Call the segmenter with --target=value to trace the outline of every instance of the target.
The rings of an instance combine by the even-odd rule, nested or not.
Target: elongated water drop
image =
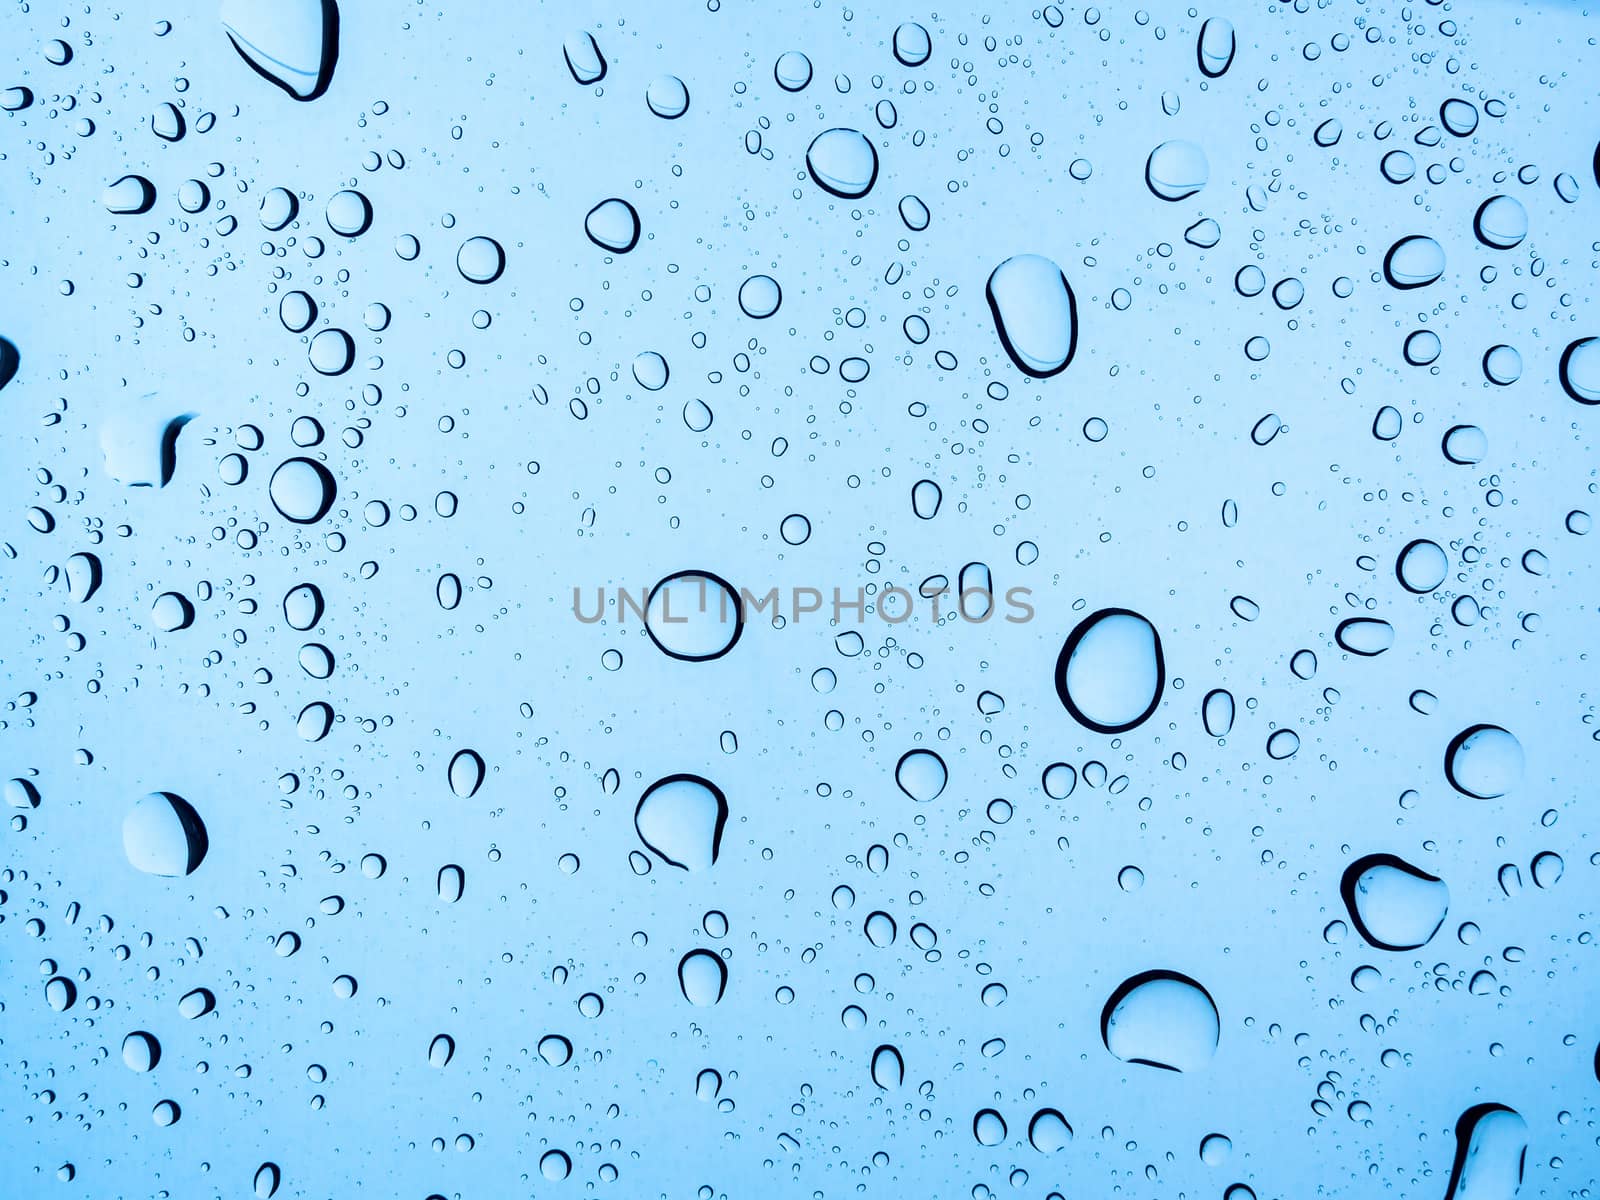
[[[1077,347],[1077,314],[1074,294],[1059,266],[1049,259],[1033,254],[1023,254],[1006,259],[990,273],[985,293],[1001,344],[1017,367],[1030,376],[1042,379],[1060,373],[1069,365]]]

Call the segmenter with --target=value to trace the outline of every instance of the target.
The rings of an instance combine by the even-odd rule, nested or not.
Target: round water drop
[[[782,303],[782,292],[778,282],[768,275],[758,274],[747,278],[741,285],[738,292],[738,302],[746,315],[755,319],[768,319],[777,312]]]
[[[812,63],[806,55],[799,51],[789,51],[782,54],[776,61],[774,68],[774,78],[781,88],[789,92],[797,92],[804,89],[811,81],[813,74]]]
[[[632,364],[632,372],[637,382],[647,390],[656,391],[666,387],[670,374],[667,361],[660,353],[653,351],[645,351],[636,356]]]
[[[259,215],[262,226],[270,231],[278,231],[286,227],[298,214],[299,202],[293,193],[282,187],[274,187],[264,194],[259,207]]]
[[[1455,1125],[1456,1149],[1445,1200],[1512,1200],[1522,1184],[1529,1146],[1529,1130],[1525,1121],[1517,1111],[1499,1103],[1485,1103],[1466,1110]]]
[[[1345,871],[1340,882],[1341,895],[1359,933],[1374,947],[1392,951],[1412,950],[1425,945],[1439,928],[1448,912],[1449,892],[1443,881],[1390,854],[1373,854],[1354,861]]]
[[[336,376],[348,371],[353,362],[355,342],[345,330],[330,327],[320,331],[312,338],[308,347],[308,360],[313,369],[324,376]]]
[[[1029,1122],[1028,1141],[1036,1151],[1047,1154],[1062,1151],[1073,1139],[1073,1130],[1061,1112],[1052,1108],[1045,1108],[1038,1111]]]
[[[666,577],[652,588],[645,606],[645,628],[656,646],[670,657],[684,661],[699,662],[719,658],[731,650],[742,634],[742,603],[731,584],[710,572],[689,570]]]
[[[870,1073],[873,1083],[879,1088],[886,1091],[895,1090],[902,1086],[905,1070],[903,1058],[900,1053],[894,1046],[885,1044],[876,1048],[871,1058]]]
[[[973,1134],[976,1141],[982,1146],[993,1146],[1001,1144],[1007,1136],[1007,1125],[1000,1113],[993,1109],[986,1108],[975,1114],[973,1122]]]
[[[1447,460],[1458,465],[1474,465],[1481,461],[1488,453],[1487,436],[1480,427],[1473,425],[1456,425],[1447,430],[1441,441],[1441,451]]]
[[[1600,404],[1600,338],[1586,337],[1570,343],[1564,351],[1559,364],[1559,378],[1564,389],[1571,398],[1587,405]]]
[[[895,771],[896,782],[902,791],[915,802],[926,803],[935,799],[943,792],[948,780],[948,771],[942,758],[932,751],[924,749],[914,749],[903,755],[898,762]]]
[[[489,284],[499,278],[505,268],[505,254],[499,243],[491,237],[475,236],[464,241],[458,249],[457,258],[457,269],[464,279],[477,284]]]
[[[1446,778],[1459,793],[1478,799],[1493,799],[1505,795],[1520,782],[1526,758],[1520,741],[1506,729],[1494,724],[1476,724],[1461,731],[1448,743],[1444,762]]]
[[[152,1108],[152,1118],[155,1124],[160,1127],[168,1127],[178,1122],[181,1117],[181,1108],[175,1101],[167,1100],[161,1100]]]
[[[682,418],[686,427],[693,432],[702,433],[710,428],[715,417],[709,406],[699,399],[691,399],[685,403],[682,413]]]
[[[541,1038],[537,1046],[537,1051],[542,1059],[549,1065],[555,1067],[563,1066],[571,1060],[573,1050],[571,1041],[562,1035],[548,1034]]]
[[[1523,366],[1521,354],[1510,345],[1499,344],[1490,348],[1483,356],[1482,367],[1485,376],[1490,382],[1499,386],[1509,386],[1520,378]]]
[[[1000,342],[1015,365],[1024,373],[1037,378],[1050,377],[1064,370],[1075,354],[1077,339],[1075,295],[1059,267],[1050,259],[1028,253],[1006,259],[991,272],[986,287],[986,296]]]
[[[1166,676],[1161,641],[1153,625],[1141,615],[1126,609],[1102,609],[1084,620],[1069,634],[1054,668],[1057,695],[1075,721],[1098,733],[1122,733],[1139,726],[1157,710]]]
[[[1213,17],[1203,22],[1197,41],[1197,60],[1202,74],[1209,78],[1217,78],[1224,74],[1232,63],[1236,50],[1236,36],[1233,24],[1225,18]]]
[[[727,981],[727,970],[725,964],[714,952],[704,949],[696,949],[684,955],[677,966],[680,989],[685,999],[695,1007],[710,1007],[718,1003],[724,994]]]
[[[1287,729],[1281,729],[1270,734],[1266,746],[1266,750],[1269,757],[1275,760],[1282,760],[1293,756],[1298,750],[1300,746],[1300,740],[1297,734]]]
[[[48,1005],[53,1011],[62,1012],[69,1010],[75,1003],[77,996],[76,986],[71,980],[61,976],[54,976],[45,982],[45,997]]]
[[[139,1031],[128,1034],[125,1038],[122,1047],[122,1058],[125,1065],[131,1070],[137,1073],[147,1073],[159,1064],[161,1053],[159,1042],[154,1035],[147,1032]]]
[[[1209,177],[1209,165],[1203,150],[1193,142],[1175,139],[1159,144],[1148,156],[1145,171],[1145,180],[1151,192],[1159,198],[1171,202],[1180,201],[1195,194],[1205,186]]]
[[[254,72],[299,101],[311,101],[325,92],[332,78],[338,55],[338,11],[334,0],[222,0],[221,21],[235,50]]]
[[[1220,1166],[1227,1160],[1232,1148],[1232,1142],[1225,1134],[1213,1133],[1203,1138],[1200,1144],[1199,1155],[1202,1162],[1208,1166]]]
[[[1046,766],[1041,776],[1041,784],[1047,795],[1053,799],[1060,800],[1069,797],[1075,789],[1078,778],[1076,769],[1069,764],[1058,762]]]
[[[1198,982],[1177,972],[1160,970],[1145,972],[1128,979],[1114,991],[1101,1012],[1101,1037],[1108,1050],[1120,1060],[1178,1072],[1195,1071],[1207,1065],[1216,1052],[1220,1033],[1220,1016],[1209,994]]]
[[[690,102],[689,92],[683,80],[673,75],[663,75],[656,78],[647,86],[646,93],[647,106],[653,114],[663,119],[672,120],[682,117],[688,110]]]
[[[429,1065],[437,1069],[442,1069],[447,1066],[453,1057],[455,1050],[455,1041],[450,1035],[440,1034],[435,1037],[430,1044],[427,1057]]]
[[[1440,106],[1440,119],[1445,128],[1455,137],[1467,137],[1475,131],[1479,122],[1479,112],[1475,105],[1463,99],[1451,97]]]
[[[812,530],[809,519],[802,514],[790,514],[784,518],[780,525],[780,535],[783,541],[792,546],[802,545],[809,540]]]
[[[863,923],[863,933],[872,945],[879,948],[885,948],[893,944],[897,936],[897,924],[890,915],[880,910],[870,913]]]
[[[269,484],[269,494],[275,507],[286,519],[301,524],[312,524],[322,519],[332,506],[336,493],[335,479],[325,466],[309,458],[295,457],[285,461],[274,471]]]
[[[1416,539],[1407,544],[1396,558],[1396,574],[1399,581],[1408,591],[1419,595],[1430,593],[1442,584],[1447,577],[1449,569],[1449,559],[1442,547],[1429,539]]]
[[[1474,230],[1480,242],[1492,249],[1512,249],[1522,242],[1528,233],[1529,221],[1527,211],[1520,201],[1508,195],[1497,195],[1488,199],[1478,208],[1474,220]]]
[[[806,153],[806,165],[813,181],[825,191],[838,197],[854,199],[866,195],[876,181],[879,166],[877,152],[868,138],[857,130],[846,128],[833,128],[820,133],[811,143]]]
[[[198,813],[186,800],[172,793],[152,792],[135,802],[125,817],[122,832],[124,853],[132,867],[149,874],[170,877],[186,876],[197,869],[206,855],[209,845],[206,829]]]
[[[1441,339],[1431,330],[1424,329],[1415,331],[1408,335],[1403,345],[1403,355],[1408,364],[1415,366],[1427,366],[1433,364],[1439,357],[1442,351]]]
[[[138,215],[147,212],[155,204],[156,192],[154,185],[142,176],[130,174],[121,177],[106,187],[101,194],[101,203],[110,212],[116,215]]]
[[[927,28],[915,22],[906,22],[896,28],[893,35],[892,46],[895,58],[905,67],[918,67],[927,62],[931,54],[931,38]]]
[[[637,212],[628,202],[619,198],[611,198],[602,201],[587,213],[584,224],[586,234],[595,245],[615,253],[627,253],[635,247],[640,235],[640,224]]]
[[[482,756],[472,749],[462,749],[452,757],[447,770],[449,786],[456,796],[463,799],[471,799],[477,792],[485,778],[486,766]]]
[[[676,774],[657,781],[646,790],[637,805],[634,820],[636,831],[643,844],[666,863],[688,871],[706,870],[716,862],[729,810],[725,794],[714,784],[696,774]]]
[[[335,193],[329,200],[325,209],[325,218],[331,230],[343,236],[353,238],[362,235],[371,225],[373,211],[369,200],[360,192],[347,189]]]
[[[539,1164],[540,1174],[549,1181],[560,1181],[567,1178],[571,1171],[571,1158],[565,1151],[554,1149],[542,1154]]]
[[[1386,280],[1397,289],[1406,290],[1427,286],[1438,280],[1445,270],[1445,257],[1443,249],[1437,241],[1428,236],[1412,235],[1401,239],[1393,244],[1385,258],[1383,268]]]
[[[1338,645],[1347,651],[1361,656],[1372,657],[1383,653],[1394,644],[1395,632],[1392,625],[1386,621],[1372,618],[1351,618],[1340,623],[1335,632],[1335,639]]]

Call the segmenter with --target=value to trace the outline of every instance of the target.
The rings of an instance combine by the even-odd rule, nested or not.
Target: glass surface
[[[1570,1198],[1600,1187],[1596,560],[1600,347],[1595,16],[1567,3],[892,7],[736,0],[590,6],[295,0],[149,5],[31,0],[0,11],[0,487],[0,785],[0,1196],[120,1198],[881,1197]]]

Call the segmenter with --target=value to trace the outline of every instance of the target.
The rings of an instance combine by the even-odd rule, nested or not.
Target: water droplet
[[[432,1039],[428,1049],[427,1059],[430,1066],[436,1069],[442,1069],[448,1066],[455,1052],[455,1042],[451,1036],[444,1034],[439,1034]]]
[[[131,1070],[137,1073],[146,1073],[158,1066],[161,1056],[160,1044],[154,1035],[142,1030],[128,1034],[125,1038],[122,1047],[122,1058],[125,1065]]]
[[[895,772],[896,783],[904,793],[914,801],[920,803],[931,802],[943,792],[948,780],[946,764],[938,754],[926,749],[913,749],[902,756],[897,764]]]
[[[987,282],[986,296],[1000,341],[1013,362],[1024,373],[1037,378],[1051,377],[1067,368],[1077,348],[1077,315],[1074,295],[1062,271],[1052,260],[1031,253],[1007,258],[994,269]]]
[[[158,876],[179,877],[190,874],[200,866],[209,846],[206,829],[199,815],[187,801],[173,793],[153,791],[135,802],[124,819],[122,832],[124,852],[130,864],[141,871]]]
[[[1028,1139],[1033,1148],[1040,1153],[1054,1153],[1063,1150],[1072,1140],[1074,1131],[1061,1112],[1052,1108],[1044,1108],[1035,1113],[1029,1124]]]
[[[691,1004],[698,1007],[708,1007],[716,1005],[723,996],[727,981],[727,967],[712,950],[696,949],[684,955],[678,966],[678,977],[681,991],[685,999]]]
[[[645,607],[646,629],[653,643],[671,658],[698,663],[726,655],[738,641],[743,630],[741,601],[731,584],[710,572],[690,570],[665,577],[652,588]]]
[[[873,1083],[879,1088],[886,1091],[896,1090],[902,1086],[905,1071],[904,1062],[901,1054],[894,1046],[885,1044],[875,1048],[871,1059],[870,1072]]]
[[[1396,574],[1399,581],[1408,591],[1417,594],[1427,594],[1439,587],[1448,576],[1449,560],[1444,550],[1436,543],[1427,539],[1417,539],[1410,542],[1401,550],[1396,560]]]
[[[1477,237],[1484,245],[1496,249],[1510,249],[1520,244],[1528,233],[1529,223],[1527,211],[1520,201],[1508,195],[1496,195],[1483,202],[1475,214],[1474,227]]]
[[[354,341],[345,330],[330,327],[320,331],[312,337],[307,350],[308,361],[314,370],[325,376],[337,376],[349,370],[354,360]]]
[[[607,63],[594,37],[585,30],[568,35],[563,44],[563,56],[572,78],[581,85],[592,85],[603,80],[607,72]]]
[[[1160,636],[1146,618],[1127,609],[1102,609],[1080,622],[1068,637],[1057,660],[1054,678],[1057,694],[1073,719],[1098,733],[1122,733],[1137,727],[1150,717],[1158,707],[1165,679],[1165,666]]]
[[[285,461],[274,471],[269,484],[269,494],[279,513],[289,520],[301,524],[314,524],[325,516],[334,502],[337,489],[332,474],[320,463],[306,457],[295,457]]]
[[[782,303],[782,290],[776,280],[767,275],[757,274],[746,279],[741,285],[738,292],[738,301],[744,313],[754,319],[768,319],[777,312]]]
[[[596,245],[618,254],[627,253],[635,247],[641,234],[638,213],[631,204],[619,198],[611,198],[602,201],[589,211],[585,218],[584,226],[587,237]]]
[[[915,22],[906,22],[896,28],[893,35],[892,46],[895,58],[905,67],[919,67],[928,61],[932,48],[930,34],[924,26]]]
[[[101,196],[101,203],[110,212],[117,215],[138,215],[149,211],[155,203],[156,193],[154,185],[147,179],[139,175],[129,174],[121,177],[106,187]]]
[[[367,231],[371,224],[373,213],[372,207],[367,197],[358,191],[346,189],[336,192],[329,200],[325,208],[325,219],[331,230],[343,236],[354,238]]]
[[[1445,1200],[1512,1200],[1522,1184],[1528,1148],[1529,1132],[1525,1120],[1513,1108],[1497,1103],[1485,1103],[1470,1108],[1461,1115],[1455,1127],[1456,1149]]]
[[[993,1109],[986,1108],[976,1113],[973,1122],[973,1135],[978,1144],[985,1146],[993,1146],[1001,1144],[1007,1138],[1007,1125],[1000,1113]]]
[[[1445,257],[1443,249],[1433,238],[1414,234],[1396,241],[1386,255],[1383,268],[1388,282],[1397,289],[1407,290],[1426,286],[1438,280],[1445,270]]]
[[[457,797],[470,800],[476,793],[484,781],[486,767],[483,758],[473,749],[462,749],[453,756],[448,766],[447,775],[450,788]]]
[[[1586,405],[1600,404],[1600,338],[1586,337],[1572,342],[1566,348],[1559,363],[1559,376],[1563,387],[1570,397]]]
[[[1155,969],[1132,977],[1119,986],[1108,1000],[1101,1015],[1101,1036],[1109,1052],[1124,1061],[1180,1072],[1191,1072],[1206,1066],[1215,1054],[1220,1034],[1220,1019],[1214,1003],[1204,988],[1192,978],[1176,972]]]
[[[1395,639],[1395,631],[1389,622],[1372,618],[1350,618],[1340,623],[1335,632],[1335,639],[1339,646],[1348,652],[1367,657],[1379,655],[1391,648]]]
[[[1524,751],[1518,739],[1506,729],[1492,724],[1477,724],[1464,729],[1451,740],[1445,752],[1445,773],[1450,784],[1460,793],[1478,799],[1493,799],[1505,795],[1519,783],[1524,769]]]
[[[1355,926],[1362,936],[1377,949],[1401,951],[1419,948],[1429,942],[1446,917],[1450,893],[1443,881],[1390,854],[1373,854],[1352,862],[1341,878],[1340,892]]]
[[[810,83],[813,73],[812,63],[806,55],[799,51],[789,51],[780,55],[775,64],[774,77],[779,86],[788,92],[797,92],[803,90]]]
[[[1236,50],[1236,36],[1233,24],[1225,18],[1212,17],[1203,22],[1197,41],[1197,52],[1198,64],[1202,74],[1209,78],[1219,78],[1227,71],[1234,58]]]
[[[821,133],[812,141],[806,153],[806,165],[811,177],[824,191],[842,198],[858,198],[867,194],[877,179],[879,166],[877,153],[870,140],[858,131],[846,128],[832,128]]]
[[[499,243],[491,237],[475,236],[464,241],[458,249],[457,258],[458,271],[464,279],[477,284],[490,284],[500,277],[505,267],[505,254]]]
[[[634,820],[637,835],[647,848],[667,863],[687,871],[708,870],[716,861],[729,810],[725,795],[715,784],[697,775],[677,774],[659,780],[647,789],[637,805]]]
[[[311,101],[324,93],[331,81],[338,55],[339,12],[334,0],[222,0],[221,20],[235,49],[253,71],[299,101]]]
[[[1159,144],[1150,154],[1146,162],[1145,179],[1150,191],[1159,198],[1171,202],[1177,202],[1194,195],[1207,184],[1209,176],[1209,165],[1204,151],[1194,143],[1179,138]]]
[[[673,75],[662,75],[653,80],[648,86],[646,92],[647,105],[652,113],[663,119],[672,120],[682,117],[688,110],[690,102],[689,92],[683,80]]]

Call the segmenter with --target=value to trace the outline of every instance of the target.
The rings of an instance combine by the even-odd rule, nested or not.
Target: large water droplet
[[[653,80],[648,86],[646,92],[647,105],[652,113],[661,118],[671,120],[682,117],[688,110],[690,102],[689,92],[683,80],[673,75],[662,75]]]
[[[1457,791],[1474,798],[1491,799],[1503,796],[1518,784],[1524,769],[1524,751],[1518,739],[1506,729],[1492,724],[1477,724],[1464,729],[1451,740],[1445,752],[1445,771],[1448,780]]]
[[[1485,201],[1476,212],[1474,222],[1475,233],[1483,244],[1495,249],[1510,249],[1520,244],[1527,235],[1529,227],[1528,213],[1522,203],[1513,197],[1505,195],[1496,195]]]
[[[1115,990],[1102,1011],[1101,1028],[1103,1042],[1112,1054],[1124,1061],[1180,1072],[1195,1071],[1207,1065],[1215,1054],[1220,1034],[1220,1018],[1214,1003],[1204,988],[1193,979],[1174,971],[1154,970],[1131,977]]]
[[[933,751],[922,749],[913,749],[902,756],[897,764],[895,772],[896,783],[913,801],[921,803],[931,802],[943,792],[948,778],[946,765],[941,757]]]
[[[338,54],[339,14],[335,0],[222,0],[221,20],[235,49],[254,72],[278,86],[296,100],[311,101],[324,93],[331,81]]]
[[[1102,609],[1082,621],[1068,637],[1055,665],[1056,694],[1076,721],[1098,733],[1121,733],[1139,726],[1153,714],[1160,700],[1165,678],[1165,665],[1160,637],[1148,619],[1127,609]]]
[[[1456,1125],[1456,1149],[1445,1200],[1512,1200],[1522,1184],[1528,1150],[1529,1132],[1526,1122],[1516,1110],[1498,1103],[1484,1103],[1464,1111]]]
[[[1077,317],[1074,293],[1060,269],[1052,260],[1033,253],[1007,258],[992,271],[987,282],[986,296],[999,338],[1009,357],[1022,372],[1037,378],[1051,377],[1065,369],[1075,353],[1077,342]]]
[[[196,810],[180,796],[166,792],[153,792],[136,801],[125,817],[122,830],[124,852],[131,865],[149,874],[172,877],[186,876],[197,869],[206,855],[209,843],[205,826]]]
[[[1003,1142],[1007,1135],[1007,1125],[1000,1113],[996,1110],[986,1108],[976,1113],[973,1122],[973,1132],[975,1140],[982,1146],[995,1146]]]
[[[688,871],[706,870],[715,863],[729,810],[725,795],[715,784],[697,775],[677,774],[662,779],[651,785],[639,800],[634,817],[636,832],[646,847],[667,863]]]
[[[738,302],[744,313],[753,319],[768,319],[777,312],[782,303],[782,290],[776,280],[765,274],[749,276],[741,285],[738,292]]]
[[[453,756],[447,770],[448,782],[453,793],[459,798],[468,799],[474,796],[482,784],[485,776],[485,762],[477,752],[471,749],[462,749]]]
[[[161,1056],[160,1043],[153,1034],[141,1030],[126,1035],[122,1047],[122,1058],[125,1065],[131,1070],[137,1073],[145,1073],[155,1068],[159,1063]]]
[[[1195,143],[1179,138],[1162,143],[1152,150],[1147,160],[1145,175],[1147,185],[1153,194],[1166,201],[1176,202],[1194,195],[1207,184],[1209,176],[1209,165],[1204,151]]]
[[[742,603],[731,584],[710,572],[689,570],[664,578],[650,591],[645,608],[646,629],[655,645],[671,657],[685,661],[698,662],[718,658],[731,651],[742,633]]]
[[[325,466],[309,458],[295,457],[285,461],[274,471],[269,484],[269,494],[274,505],[285,518],[300,524],[312,524],[322,519],[332,506],[336,493],[335,479]]]
[[[789,51],[780,55],[774,66],[774,79],[786,92],[797,92],[804,89],[812,80],[813,70],[811,61],[802,51]]]
[[[1564,389],[1574,400],[1587,405],[1600,404],[1600,338],[1586,337],[1572,342],[1566,348],[1559,363],[1559,378]]]
[[[574,80],[581,85],[590,85],[600,82],[607,74],[607,63],[594,37],[586,31],[580,31],[567,37],[563,44],[563,55],[569,71]]]
[[[681,992],[687,1001],[698,1007],[709,1007],[718,1003],[724,994],[728,974],[725,964],[714,952],[704,949],[696,949],[684,955],[678,966],[678,975]]]
[[[1062,1113],[1054,1108],[1044,1108],[1035,1113],[1029,1124],[1028,1139],[1033,1148],[1041,1153],[1055,1153],[1065,1148],[1073,1139],[1073,1130]]]
[[[1406,290],[1426,286],[1438,280],[1445,270],[1445,256],[1442,246],[1430,236],[1413,235],[1401,239],[1393,244],[1385,258],[1383,269],[1389,283],[1399,289]]]
[[[618,254],[630,252],[636,245],[640,235],[639,215],[631,204],[619,198],[610,198],[602,201],[587,213],[584,224],[586,235],[595,245]]]
[[[505,267],[505,253],[496,239],[482,236],[475,236],[464,241],[458,249],[457,258],[458,272],[468,281],[479,284],[490,284],[500,277]]]
[[[1449,892],[1443,881],[1390,854],[1373,854],[1354,861],[1344,872],[1340,884],[1341,895],[1359,933],[1378,949],[1397,951],[1415,949],[1429,942],[1448,912]]]
[[[117,215],[138,215],[148,211],[155,204],[156,192],[154,185],[142,176],[131,174],[121,177],[106,187],[101,194],[101,202],[108,211]]]
[[[1351,618],[1340,623],[1335,632],[1335,639],[1339,646],[1349,652],[1366,657],[1376,656],[1391,648],[1395,639],[1395,631],[1389,622],[1373,618]]]
[[[1427,539],[1416,539],[1407,544],[1396,558],[1396,574],[1399,581],[1407,590],[1417,594],[1427,594],[1439,587],[1448,576],[1449,560],[1444,550],[1436,543]]]
[[[1225,18],[1214,18],[1206,19],[1201,28],[1197,41],[1197,57],[1200,71],[1209,78],[1217,78],[1224,74],[1232,63],[1236,50],[1236,36],[1233,24]]]
[[[884,1044],[874,1050],[871,1061],[870,1072],[873,1083],[879,1088],[886,1091],[895,1090],[902,1086],[905,1069],[902,1055],[895,1046]]]
[[[843,198],[857,198],[868,194],[876,180],[879,168],[878,155],[870,140],[855,129],[833,128],[820,133],[811,143],[806,153],[806,165],[813,181],[830,194]]]

